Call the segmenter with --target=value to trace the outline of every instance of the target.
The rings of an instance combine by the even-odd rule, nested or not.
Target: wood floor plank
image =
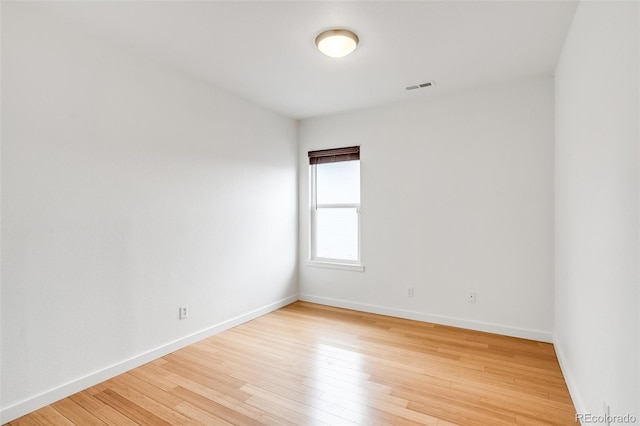
[[[225,407],[238,413],[239,414],[256,420],[264,416],[265,413],[261,410],[255,408],[245,402],[246,397],[241,400],[235,398],[233,394],[226,394],[217,389],[211,388],[189,380],[183,377],[176,375],[168,376],[168,379],[173,381],[180,387],[186,389],[209,399],[215,403]],[[176,394],[179,392],[175,392],[172,394]]]
[[[157,401],[143,392],[133,387],[126,384],[124,380],[119,376],[111,381],[109,385],[109,389],[139,407],[147,411],[152,413],[159,418],[170,424],[190,425],[195,423],[188,418],[175,411],[174,407],[180,403],[175,404],[171,400],[169,406],[167,406]],[[181,398],[175,398],[177,401]]]
[[[105,425],[105,423],[96,417],[72,399],[70,398],[65,398],[51,405],[52,409],[53,408],[74,424],[81,424],[89,426],[96,426]]]
[[[9,425],[287,425],[445,426],[575,425],[575,411],[552,344],[366,313],[297,301],[288,306],[194,344],[15,420]]]
[[[311,420],[310,424],[319,423],[333,425],[342,425],[349,426],[355,424],[345,418],[340,417],[339,413],[336,413],[334,409],[325,410],[327,407],[320,408],[315,405],[313,400],[306,401],[306,403],[287,398],[252,385],[246,385],[244,389],[253,396],[299,414]]]
[[[98,399],[110,407],[111,407],[136,423],[143,425],[170,425],[170,423],[165,421],[151,412],[139,406],[111,389],[107,389],[94,396]]]
[[[201,410],[220,418],[232,424],[252,426],[259,426],[260,422],[233,409],[225,406],[214,401],[201,394],[182,387],[178,386],[172,393],[187,402]]]
[[[189,417],[203,425],[216,425],[225,426],[227,425],[232,426],[233,424],[225,421],[225,420],[197,407],[194,406],[187,402],[183,402],[176,407],[176,410],[182,414]]]
[[[328,425],[328,423],[317,420],[297,410],[288,408],[284,403],[275,403],[271,400],[267,400],[256,396],[251,396],[246,402],[251,405],[264,411],[270,413],[278,413],[271,415],[277,419],[281,417],[285,422],[297,425]],[[275,424],[279,424],[276,420]]]
[[[107,405],[106,405],[92,413],[102,421],[111,426],[137,426],[138,424],[112,407]]]
[[[74,402],[88,412],[93,413],[98,410],[104,407],[105,404],[94,398],[92,394],[86,390],[77,393],[69,397],[68,399]]]
[[[39,410],[34,413],[34,423],[42,425],[58,425],[62,426],[73,425],[74,423],[70,420],[65,417],[61,414],[55,409],[51,406],[47,406]]]

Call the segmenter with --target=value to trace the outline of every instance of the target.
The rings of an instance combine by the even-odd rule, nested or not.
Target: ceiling
[[[158,62],[182,71],[287,116],[301,118],[371,107],[530,76],[552,75],[577,5],[576,1],[336,1],[240,1],[54,1],[39,3],[37,7],[45,14],[72,24]],[[313,40],[319,32],[333,27],[344,27],[357,32],[361,42],[355,53],[341,59],[328,58],[316,50]],[[404,87],[431,80],[437,82],[434,87],[408,91]]]

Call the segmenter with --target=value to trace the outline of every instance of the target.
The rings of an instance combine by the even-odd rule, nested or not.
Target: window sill
[[[364,265],[354,264],[341,263],[337,262],[321,261],[317,261],[308,261],[307,266],[323,268],[343,270],[353,271],[360,272],[364,272]]]

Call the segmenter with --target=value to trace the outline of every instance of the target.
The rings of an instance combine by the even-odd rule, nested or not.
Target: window
[[[316,263],[349,266],[354,266],[348,269],[362,270],[360,255],[360,152],[359,147],[341,148],[309,152],[310,168],[310,260]]]

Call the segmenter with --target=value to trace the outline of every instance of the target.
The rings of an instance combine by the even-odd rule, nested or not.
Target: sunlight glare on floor
[[[313,379],[323,391],[322,400],[332,404],[338,409],[337,415],[355,423],[362,424],[366,422],[367,395],[362,391],[367,387],[362,385],[368,381],[369,375],[362,371],[362,353],[325,344],[318,344],[314,364]]]

